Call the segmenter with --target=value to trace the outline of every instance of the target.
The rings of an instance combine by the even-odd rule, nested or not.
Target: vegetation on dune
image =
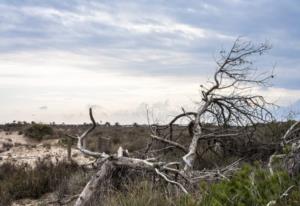
[[[49,125],[41,124],[33,124],[25,130],[25,136],[35,139],[40,141],[41,140],[47,136],[53,135],[53,130]]]

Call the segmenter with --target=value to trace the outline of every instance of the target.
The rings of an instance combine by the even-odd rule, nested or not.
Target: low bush
[[[277,172],[273,175],[270,175],[269,171],[265,169],[258,167],[245,166],[238,172],[229,180],[225,180],[221,182],[210,185],[210,186],[205,183],[202,184],[202,192],[208,194],[204,196],[200,206],[246,206],[251,205],[255,206],[266,205],[272,200],[274,200],[278,203],[275,205],[287,205],[293,206],[300,205],[299,177],[291,177],[285,172]],[[294,184],[294,189],[292,193],[286,197],[280,198],[285,191]]]
[[[53,130],[50,126],[42,124],[33,124],[25,130],[25,136],[35,139],[40,141],[41,140],[45,137],[51,135],[53,135]]]

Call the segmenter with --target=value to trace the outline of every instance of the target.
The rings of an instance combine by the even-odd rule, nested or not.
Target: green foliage
[[[54,191],[60,183],[64,180],[69,178],[70,174],[78,170],[79,168],[76,164],[72,163],[62,162],[55,164],[48,162],[42,161],[36,162],[36,167],[32,169],[26,165],[14,165],[10,163],[4,163],[0,168],[0,205],[9,205],[13,199],[14,200],[24,198],[38,198],[45,193]]]
[[[41,141],[45,136],[49,135],[53,135],[53,130],[50,126],[42,124],[34,124],[25,130],[25,136]]]
[[[245,166],[245,167],[234,175],[230,181],[223,181],[219,183],[212,184],[209,188],[208,194],[204,196],[203,200],[201,205],[206,206],[246,206],[251,205],[255,206],[266,205],[269,201],[273,200],[277,200],[279,202],[285,201],[284,205],[288,205],[286,200],[279,199],[286,189],[293,185],[298,185],[297,181],[300,178],[295,178],[289,177],[287,173],[283,172],[278,172],[271,176],[269,172],[265,169],[259,168],[254,168],[249,166]],[[297,204],[300,204],[299,200],[300,198],[298,197]],[[299,187],[297,190],[298,195],[299,196]],[[295,201],[297,199],[293,197]]]
[[[67,137],[62,136],[64,137],[60,138],[58,142],[59,144],[60,145],[64,147],[66,147],[70,144],[72,146],[76,145],[77,141],[78,140],[73,138]]]
[[[292,150],[292,149],[291,145],[285,145],[283,149],[283,153],[285,154],[289,154]]]

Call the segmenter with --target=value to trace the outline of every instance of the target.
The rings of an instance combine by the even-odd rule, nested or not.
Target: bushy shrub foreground
[[[25,165],[14,165],[10,163],[5,163],[0,166],[0,206],[5,206],[9,205],[14,200],[24,198],[38,198],[45,193],[55,191],[62,181],[67,180],[70,176],[70,174],[75,172],[80,168],[74,163],[60,162],[56,164],[50,162],[42,161],[37,162],[35,169]]]

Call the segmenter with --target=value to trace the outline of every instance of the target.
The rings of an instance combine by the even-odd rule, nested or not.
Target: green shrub
[[[41,140],[46,136],[49,135],[53,135],[53,130],[50,126],[42,124],[34,124],[25,130],[25,136],[32,138],[33,138],[40,141]]]
[[[208,187],[207,195],[205,195],[201,204],[201,205],[206,206],[246,206],[250,205],[256,206],[265,205],[272,200],[277,200],[279,205],[279,203],[285,201],[284,205],[288,205],[286,200],[278,200],[278,198],[283,194],[286,189],[293,185],[297,186],[299,178],[293,178],[289,176],[286,172],[277,172],[272,177],[267,169],[257,168],[246,166],[238,172],[233,176],[231,180],[225,180],[219,183],[212,184],[211,186],[203,185],[202,186],[206,191]],[[297,201],[295,205],[299,205],[300,203],[299,198],[299,189],[300,188],[296,187],[298,195]],[[294,200],[297,199],[293,196]]]

